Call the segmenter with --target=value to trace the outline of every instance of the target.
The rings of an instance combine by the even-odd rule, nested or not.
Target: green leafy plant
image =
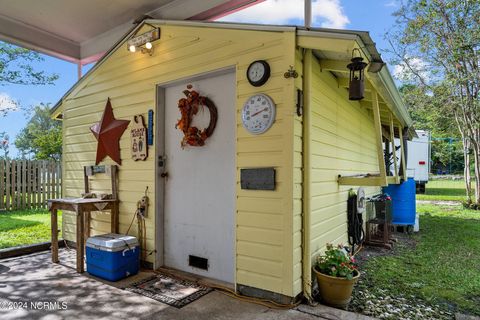
[[[346,278],[350,280],[356,275],[358,274],[357,266],[356,266],[354,257],[347,254],[343,249],[342,244],[335,247],[330,243],[326,245],[327,251],[326,249],[325,255],[318,256],[315,266],[320,273],[335,277]]]
[[[14,144],[21,153],[23,157],[32,157],[38,160],[60,160],[62,153],[62,122],[50,118],[50,105],[46,104],[41,104],[34,107],[32,117],[27,124],[16,137]]]

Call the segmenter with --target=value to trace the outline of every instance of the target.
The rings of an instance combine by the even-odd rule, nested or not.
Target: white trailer
[[[412,141],[408,141],[407,146],[407,176],[414,178],[417,188],[417,193],[425,193],[425,184],[428,183],[431,164],[431,155],[430,132],[423,130],[416,130],[418,138],[413,138]]]

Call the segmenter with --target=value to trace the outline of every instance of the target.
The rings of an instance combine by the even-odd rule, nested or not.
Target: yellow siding
[[[134,114],[146,114],[148,109],[155,109],[155,89],[157,85],[232,66],[236,67],[237,95],[236,99],[237,121],[236,148],[237,158],[236,245],[236,283],[292,296],[299,292],[300,224],[301,206],[301,145],[301,123],[294,114],[294,87],[299,84],[292,79],[285,79],[283,75],[290,65],[295,65],[295,33],[217,29],[161,25],[161,40],[156,43],[153,56],[129,53],[124,44],[85,79],[64,101],[64,196],[79,196],[83,190],[82,177],[82,167],[94,163],[97,143],[88,128],[100,119],[107,97],[110,97],[116,118],[131,120]],[[126,232],[137,202],[148,185],[151,206],[147,223],[148,252],[155,249],[155,218],[154,147],[149,148],[150,157],[144,162],[135,162],[130,159],[129,136],[126,131],[120,142],[122,162],[120,169],[120,232]],[[241,125],[241,109],[246,98],[259,91],[270,95],[277,105],[277,118],[272,128],[263,135],[253,136],[246,132]],[[239,168],[274,166],[277,171],[277,186],[274,192],[240,190]],[[257,59],[265,59],[270,63],[272,71],[271,79],[259,89],[249,85],[245,75],[248,64]],[[108,231],[108,215],[99,213],[94,215],[92,225],[94,233]],[[67,213],[64,217],[65,238],[73,240],[74,221]],[[108,183],[99,176],[93,183],[93,189],[105,189]],[[102,163],[112,164],[112,160],[108,159]],[[147,259],[153,263],[154,254]],[[135,234],[136,228],[129,232]]]
[[[349,175],[361,173],[373,173],[378,172],[378,165],[373,118],[370,112],[362,108],[358,102],[349,101],[347,91],[343,88],[339,88],[334,77],[328,72],[322,72],[318,60],[313,58],[312,71],[310,110],[309,114],[311,126],[310,131],[310,211],[310,251],[313,263],[316,255],[323,252],[326,243],[348,243],[347,234],[347,202],[349,186],[339,186],[337,182],[338,175]],[[378,187],[365,188],[367,194],[373,194],[379,191]]]

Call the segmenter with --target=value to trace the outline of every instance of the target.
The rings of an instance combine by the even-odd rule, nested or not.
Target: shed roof
[[[205,22],[149,19],[144,21],[123,38],[118,41],[91,70],[80,79],[56,104],[52,109],[52,115],[56,116],[61,113],[61,103],[75,88],[97,68],[119,47],[133,34],[146,23],[158,25],[174,25],[200,27],[263,31],[278,32],[297,32],[297,46],[313,50],[316,56],[327,64],[325,69],[333,73],[339,80],[339,85],[348,88],[348,73],[346,66],[351,57],[351,50],[355,47],[360,48],[370,64],[367,89],[372,88],[377,91],[381,99],[381,106],[384,111],[393,113],[404,127],[412,127],[413,122],[409,115],[405,105],[390,73],[386,67],[380,68],[384,63],[375,45],[368,32],[363,31],[316,28],[307,29],[294,26],[263,25],[221,22]],[[367,107],[372,107],[368,103],[368,92],[367,100],[360,102]]]

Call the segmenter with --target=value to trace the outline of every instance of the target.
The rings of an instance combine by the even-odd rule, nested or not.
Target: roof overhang
[[[353,48],[359,48],[369,64],[366,74],[366,88],[365,99],[359,103],[364,107],[370,109],[372,108],[372,92],[378,93],[379,99],[382,123],[388,123],[391,113],[403,127],[412,128],[413,122],[409,115],[407,110],[393,79],[387,67],[382,67],[384,63],[376,48],[374,43],[367,32],[359,31],[328,29],[300,29],[297,31],[298,39],[298,45],[303,48],[312,49],[316,57],[319,59],[322,70],[329,71],[336,77],[339,86],[348,89],[349,83],[349,71],[346,66],[350,61]],[[414,135],[414,130],[411,130],[410,136]]]
[[[265,0],[142,0],[130,1],[126,0],[110,1],[85,0],[79,1],[45,0],[26,0],[18,1],[0,0],[0,39],[17,45],[44,53],[75,63],[86,64],[97,61],[120,39],[124,37],[132,29],[134,21],[140,17],[146,15],[154,18],[183,20],[187,19],[200,20],[211,20]]]
[[[349,62],[353,48],[360,48],[370,65],[369,71],[383,62],[373,42],[367,32],[330,29],[299,29],[294,26],[279,26],[248,24],[187,21],[148,19],[139,24],[125,36],[121,38],[89,72],[90,73],[100,66],[113,51],[120,46],[145,23],[160,25],[178,25],[202,27],[283,32],[297,32],[297,45],[302,48],[311,49],[320,61],[322,69],[332,72],[337,79],[338,85],[348,89],[348,70],[346,66]],[[412,137],[416,135],[412,127],[413,122],[409,115],[405,105],[387,68],[383,67],[371,72],[367,72],[367,78],[365,99],[360,102],[361,106],[372,110],[373,91],[377,94],[380,107],[380,115],[384,124],[388,125],[392,114],[402,127],[410,128],[408,136]],[[61,103],[82,81],[88,74],[72,87],[52,109],[52,116],[58,119],[61,115]]]
[[[123,37],[119,39],[85,75],[74,84],[52,108],[50,112],[53,119],[62,119],[62,103],[66,97],[78,87],[89,75],[102,65],[105,60],[118,48],[121,46],[145,24],[149,24],[161,26],[162,25],[171,25],[186,26],[225,29],[250,30],[280,32],[296,32],[296,26],[257,25],[255,24],[243,24],[224,22],[211,22],[195,21],[173,20],[146,19],[137,25],[132,29]]]

